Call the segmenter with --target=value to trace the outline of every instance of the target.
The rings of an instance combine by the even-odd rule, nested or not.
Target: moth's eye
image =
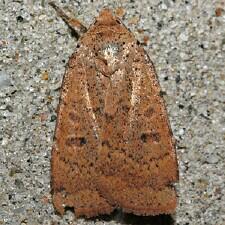
[[[121,21],[117,19],[116,22],[119,24],[121,24]]]

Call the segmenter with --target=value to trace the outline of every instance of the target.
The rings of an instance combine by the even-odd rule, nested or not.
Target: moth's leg
[[[49,2],[49,6],[50,5],[54,8],[57,13],[59,17],[61,17],[66,24],[76,33],[77,37],[81,36],[81,35],[87,31],[87,28],[78,20],[74,18],[70,18],[66,13],[53,2]]]

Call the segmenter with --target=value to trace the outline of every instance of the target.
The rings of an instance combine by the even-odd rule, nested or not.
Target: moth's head
[[[110,9],[105,8],[101,10],[99,14],[99,18],[98,16],[97,19],[98,24],[112,26],[110,25],[115,25],[117,23],[118,19],[119,18],[115,17]]]
[[[136,41],[133,35],[122,23],[117,17],[113,15],[112,11],[108,9],[103,9],[100,13],[95,22],[90,28],[87,32],[82,38],[81,43],[88,52],[88,57],[92,57],[93,60],[97,69],[107,76],[111,74],[128,61],[135,56],[133,53],[135,51],[134,48],[136,48]]]

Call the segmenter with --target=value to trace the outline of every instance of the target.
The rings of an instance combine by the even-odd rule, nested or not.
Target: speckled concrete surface
[[[183,1],[177,0],[109,1],[74,1],[64,0],[56,2],[68,12],[84,22],[87,26],[92,23],[99,10],[104,6],[116,9],[121,6],[126,13],[123,17],[123,21],[135,34],[138,39],[145,44],[145,48],[155,65],[165,97],[173,132],[177,140],[177,150],[180,174],[180,181],[177,186],[179,197],[179,205],[173,219],[166,217],[148,218],[136,217],[115,213],[110,217],[101,217],[94,220],[75,219],[70,211],[62,218],[55,214],[51,202],[49,173],[50,167],[50,154],[55,123],[59,92],[66,62],[74,50],[77,42],[61,19],[57,18],[55,12],[45,1],[21,0],[0,0],[0,7],[0,224],[27,224],[31,225],[42,224],[69,224],[84,225],[91,224],[95,225],[110,224],[170,224],[191,225],[198,224],[225,225],[225,155],[224,151],[225,139],[225,74],[224,70],[225,56],[225,0],[189,0]]]

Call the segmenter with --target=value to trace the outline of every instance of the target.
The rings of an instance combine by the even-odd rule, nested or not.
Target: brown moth
[[[70,58],[65,73],[62,87],[51,161],[51,183],[54,208],[62,215],[67,207],[73,207],[76,216],[92,217],[102,214],[110,214],[115,208],[120,208],[125,212],[133,213],[137,215],[153,215],[174,213],[177,203],[176,192],[172,184],[178,180],[178,172],[175,146],[159,84],[153,64],[144,50],[131,32],[107,9],[102,10],[94,23],[87,30],[81,23],[66,16],[61,10],[51,3],[61,17],[75,30],[84,33],[79,40],[76,51]]]

